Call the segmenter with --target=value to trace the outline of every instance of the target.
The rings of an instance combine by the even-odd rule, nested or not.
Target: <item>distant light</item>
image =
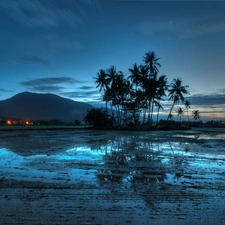
[[[29,123],[30,122],[26,121],[26,125],[29,125]]]
[[[8,125],[12,125],[12,123],[9,119],[7,122]]]

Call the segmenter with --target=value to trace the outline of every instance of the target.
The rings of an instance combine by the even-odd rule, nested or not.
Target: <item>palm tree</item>
[[[136,63],[134,65],[133,63],[133,68],[130,68],[128,69],[131,75],[129,77],[128,75],[128,80],[129,78],[132,82],[133,85],[134,83],[136,87],[136,91],[137,91],[137,87],[140,82],[141,77],[140,73],[139,68]]]
[[[168,117],[168,119],[172,120],[173,119],[173,115],[171,114],[169,114]]]
[[[157,115],[156,124],[156,128],[158,126],[159,114],[160,109],[164,110],[163,109],[163,107],[158,100],[157,102],[156,100],[155,104],[157,108]]]
[[[163,109],[162,105],[161,107],[160,101],[165,100],[161,97],[166,96],[166,91],[168,88],[168,83],[166,75],[161,75],[163,76],[160,76],[156,83],[155,98],[156,100],[153,100],[156,102],[157,101],[157,104],[155,104],[157,107],[159,111],[160,108]]]
[[[196,120],[200,119],[200,114],[199,110],[193,110],[192,113],[193,119]]]
[[[108,76],[105,70],[102,69],[101,68],[97,74],[97,77],[94,77],[95,81],[96,85],[97,84],[96,88],[98,88],[99,86],[101,92],[102,90],[104,91],[103,98],[103,102],[105,99],[106,106],[106,110],[108,113],[108,109],[107,107],[108,99],[107,101],[105,97],[104,99],[104,96],[106,92],[107,88],[108,90],[109,81]]]
[[[109,84],[111,84],[111,87],[112,89],[115,84],[115,81],[118,77],[118,72],[116,71],[116,67],[115,66],[111,66],[107,71],[107,73]]]
[[[177,115],[180,116],[180,124],[181,122],[181,116],[183,116],[184,111],[180,106],[177,111]]]
[[[104,90],[105,91],[108,85],[108,81],[107,76],[108,76],[105,70],[102,69],[97,73],[97,77],[94,77],[95,81],[96,85],[97,84],[96,88],[100,87],[100,91]]]
[[[187,100],[186,99],[184,103],[185,109],[187,112],[188,124],[189,122],[189,117],[188,110],[190,107],[190,101]]]
[[[182,79],[180,78],[176,78],[175,80],[174,78],[172,82],[171,82],[169,90],[168,89],[169,95],[169,100],[172,100],[173,102],[173,103],[170,110],[167,120],[169,119],[169,116],[171,113],[175,104],[179,103],[181,100],[183,103],[184,99],[184,96],[182,95],[186,94],[190,94],[189,93],[187,89],[189,87],[188,85],[184,85],[183,87],[182,83]]]
[[[146,53],[144,57],[144,60],[146,67],[148,70],[150,74],[148,75],[155,77],[159,70],[158,68],[161,67],[161,64],[157,61],[161,58],[157,58],[155,53],[154,51],[150,51]]]

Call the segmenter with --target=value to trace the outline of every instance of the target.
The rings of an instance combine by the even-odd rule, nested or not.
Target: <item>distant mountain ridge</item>
[[[0,101],[0,116],[8,117],[13,118],[18,118],[26,120],[60,120],[64,122],[74,122],[75,119],[82,121],[86,115],[88,110],[94,107],[87,103],[79,102],[64,98],[54,94],[40,94],[28,92],[22,92],[8,99]]]

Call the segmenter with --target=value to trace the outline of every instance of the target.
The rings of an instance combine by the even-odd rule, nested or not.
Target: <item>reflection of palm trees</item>
[[[111,152],[107,152],[103,157],[104,161],[104,169],[99,170],[97,177],[101,180],[108,180],[116,182],[121,182],[125,177],[131,183],[141,182],[146,183],[150,182],[163,181],[166,177],[160,157],[158,157],[159,152],[154,152],[152,144],[149,142],[136,141],[138,140],[137,136],[128,137],[119,137],[112,143]]]
[[[122,181],[122,180],[127,173],[126,167],[125,166],[127,165],[127,160],[126,156],[123,151],[116,151],[114,150],[110,152],[105,154],[103,157],[104,161],[104,169],[102,169],[98,170],[97,176],[100,181],[104,181],[105,182],[109,181],[117,183],[121,183]]]
[[[96,175],[97,179],[101,185],[113,192],[115,187],[123,193],[125,189],[132,195],[140,197],[152,208],[153,208],[159,203],[168,199],[173,200],[174,196],[170,196],[175,192],[174,188],[181,188],[167,183],[167,173],[170,174],[172,179],[176,182],[176,180],[183,176],[184,170],[184,161],[181,155],[176,155],[171,142],[167,147],[171,148],[171,152],[165,152],[165,143],[161,147],[159,142],[153,144],[148,135],[132,134],[127,135],[120,133],[116,133],[111,140],[110,145],[107,146],[107,150],[103,156],[104,164],[99,165],[100,168]],[[164,155],[168,159],[167,163],[163,163]],[[180,189],[176,190],[180,192]],[[175,195],[179,197],[179,195]]]

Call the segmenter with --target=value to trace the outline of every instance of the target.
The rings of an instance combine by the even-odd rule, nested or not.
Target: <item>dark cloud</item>
[[[57,1],[53,0],[44,1],[40,0],[5,0],[0,2],[0,6],[6,11],[6,13],[10,16],[15,20],[27,26],[34,27],[38,26],[41,27],[57,27],[62,24],[73,26],[77,26],[78,25],[83,24],[83,18],[86,7],[92,7],[96,6],[96,0],[75,0],[77,1],[61,0]]]
[[[33,87],[42,85],[46,86],[49,85],[53,85],[66,83],[69,84],[82,83],[82,82],[70,77],[55,77],[51,78],[44,78],[34,79],[27,81],[21,82],[20,84],[24,86],[28,86]]]
[[[2,88],[0,88],[0,92],[12,92],[12,91]]]
[[[34,63],[43,65],[48,66],[51,64],[46,60],[42,58],[35,56],[24,56],[22,57],[21,57],[19,61],[23,62],[24,63]]]
[[[22,82],[20,84],[30,90],[36,91],[47,92],[53,92],[58,93],[64,90],[65,89],[65,85],[68,85],[81,84],[82,82],[70,77],[54,77],[52,78],[46,78],[34,79]]]
[[[218,89],[219,93],[225,93],[225,89],[219,89],[219,91]]]
[[[89,90],[96,89],[92,86],[84,86],[86,85],[79,87],[79,89],[84,90]]]
[[[189,102],[193,105],[195,105],[209,106],[225,104],[225,94],[216,94],[212,95],[194,95],[190,97],[186,97],[185,99],[191,101]]]

